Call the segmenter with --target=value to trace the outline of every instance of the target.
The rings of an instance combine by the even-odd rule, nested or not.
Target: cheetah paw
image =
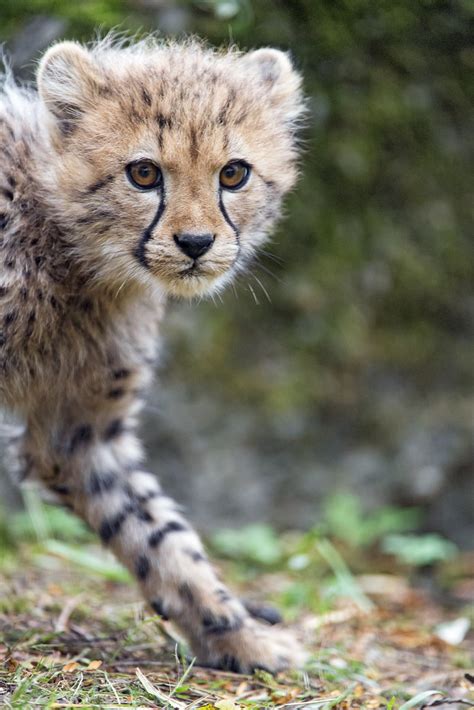
[[[287,669],[300,667],[305,663],[306,655],[298,641],[289,631],[262,624],[251,619],[247,619],[244,625],[240,630],[227,633],[213,638],[207,637],[205,646],[198,655],[198,659],[201,664],[206,666],[239,673],[251,673],[258,668],[274,674]]]

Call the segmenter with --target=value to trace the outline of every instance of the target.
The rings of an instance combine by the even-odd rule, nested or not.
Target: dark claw
[[[279,624],[283,621],[281,614],[278,610],[270,605],[260,603],[248,600],[241,600],[249,614],[253,617],[266,622],[271,625]]]

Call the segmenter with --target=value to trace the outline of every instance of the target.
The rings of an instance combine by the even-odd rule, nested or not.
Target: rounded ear
[[[259,75],[261,80],[270,86],[272,86],[294,72],[291,62],[287,54],[280,50],[272,48],[262,48],[251,52],[245,57],[248,62],[256,71]]]
[[[269,94],[274,104],[291,113],[296,110],[298,114],[302,108],[301,85],[301,76],[294,68],[287,53],[273,48],[262,48],[246,54],[244,59],[253,75],[260,81]]]
[[[67,41],[59,43],[48,50],[40,62],[37,77],[39,95],[52,115],[56,118],[62,131],[66,133],[72,132],[85,109],[92,104],[97,97],[100,89],[100,78],[95,64],[89,52],[79,44]]]

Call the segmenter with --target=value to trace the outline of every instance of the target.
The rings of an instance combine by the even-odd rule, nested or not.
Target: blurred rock
[[[68,26],[67,21],[63,18],[47,16],[37,15],[27,22],[7,46],[7,50],[9,55],[12,67],[16,75],[22,78],[31,78],[34,72],[34,67],[31,61],[34,59],[53,42],[63,36]]]

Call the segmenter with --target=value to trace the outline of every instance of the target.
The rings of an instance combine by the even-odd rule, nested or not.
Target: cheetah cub
[[[18,87],[7,75],[0,85],[0,396],[2,405],[24,420],[24,432],[15,444],[22,477],[36,478],[89,525],[137,579],[146,600],[156,613],[178,625],[201,664],[245,673],[260,667],[274,672],[300,662],[300,650],[288,633],[266,623],[261,609],[249,609],[224,586],[208,560],[197,535],[174,502],[163,493],[155,477],[143,470],[141,446],[136,435],[137,415],[152,378],[159,328],[167,296],[198,297],[219,291],[247,265],[277,219],[282,197],[296,181],[296,127],[303,108],[299,76],[284,53],[270,48],[244,54],[234,50],[214,51],[195,41],[165,45],[151,40],[126,47],[105,40],[89,48],[70,42],[59,43],[48,50],[40,63],[36,90]]]

